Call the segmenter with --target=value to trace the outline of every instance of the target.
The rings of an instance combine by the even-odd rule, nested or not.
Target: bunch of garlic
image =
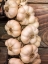
[[[33,7],[29,6],[25,3],[27,3],[27,0],[7,0],[4,6],[4,10],[7,17],[11,19],[10,21],[9,19],[5,26],[5,30],[6,30],[8,35],[12,36],[14,38],[11,38],[5,41],[5,44],[8,50],[8,55],[14,56],[15,55],[20,57],[18,58],[12,58],[10,59],[8,64],[23,64],[27,63],[28,64],[28,63],[35,64],[40,64],[41,62],[38,52],[38,48],[40,45],[41,40],[40,36],[38,36],[39,29],[38,31],[39,24],[37,16],[36,18],[35,15]]]

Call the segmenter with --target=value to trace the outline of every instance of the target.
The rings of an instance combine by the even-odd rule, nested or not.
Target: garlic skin
[[[21,55],[21,60],[25,63],[29,63],[33,61],[35,61],[33,60],[37,57],[38,53],[38,48],[34,45],[28,45],[30,44],[26,45],[25,46],[21,48],[20,57]]]
[[[35,20],[34,11],[32,7],[27,5],[23,5],[25,6],[20,7],[18,11],[17,18],[20,22],[21,25],[27,25],[33,23],[34,23]]]
[[[4,9],[5,13],[8,18],[14,18],[17,14],[18,10],[18,6],[16,2],[12,0],[7,0],[4,6]]]
[[[32,36],[37,35],[38,34],[38,30],[35,26],[29,25],[27,26],[22,30],[21,35],[21,40],[24,44],[28,44],[32,38]],[[33,38],[36,42],[36,40],[35,38],[37,37]]]
[[[13,58],[9,59],[9,60],[8,64],[24,64],[20,59],[16,58]]]
[[[5,41],[5,45],[7,46],[9,56],[10,55],[18,55],[20,53],[21,49],[21,44],[18,40],[11,38]]]
[[[6,23],[5,27],[5,31],[6,30],[8,35],[10,35],[14,37],[18,37],[21,33],[21,27],[19,23],[17,23],[19,22],[14,20],[10,20]]]

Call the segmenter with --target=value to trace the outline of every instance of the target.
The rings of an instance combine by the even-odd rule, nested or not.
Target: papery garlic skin
[[[14,37],[18,37],[21,33],[21,27],[19,23],[17,23],[19,22],[14,20],[10,20],[6,23],[5,27],[5,31],[6,30],[8,35],[10,35]]]
[[[18,55],[20,53],[21,49],[21,44],[18,40],[11,38],[5,41],[5,45],[7,46],[9,56],[10,55]]]
[[[12,0],[7,0],[4,6],[4,10],[7,17],[9,18],[13,18],[17,15],[18,11],[18,6],[16,2]]]
[[[13,58],[9,59],[9,60],[8,64],[24,64],[20,59],[16,58]]]

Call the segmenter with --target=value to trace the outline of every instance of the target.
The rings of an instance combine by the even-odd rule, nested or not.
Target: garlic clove
[[[10,8],[8,13],[12,19],[15,15],[16,17],[16,15],[18,11],[19,10],[17,10],[14,8]],[[15,12],[16,10],[16,14]]]
[[[39,32],[39,30],[35,27],[33,27],[33,31],[34,35],[37,35]]]
[[[34,45],[32,45],[33,51],[31,52],[35,53],[38,53],[38,48]]]
[[[26,55],[30,55],[32,51],[32,46],[31,45],[27,45],[25,46],[21,49],[21,53],[25,54]],[[30,53],[29,54],[29,52],[30,52]]]
[[[19,55],[21,50],[20,48],[16,49],[12,49],[12,51],[14,54],[15,55]]]
[[[21,40],[24,44],[28,44],[30,40],[28,36],[28,38],[24,36],[21,36]]]
[[[40,43],[41,41],[41,37],[37,35],[37,39]]]
[[[39,31],[36,27],[31,24],[28,25],[31,27],[32,31],[33,34],[36,35],[37,35]]]
[[[34,11],[33,7],[29,6],[29,10],[28,10],[30,14],[33,13],[34,13]]]
[[[28,24],[34,23],[35,21],[35,16],[31,15],[29,18],[29,23]]]
[[[41,63],[41,59],[35,59],[33,63],[31,64],[40,64]]]
[[[32,33],[30,26],[28,26],[24,28],[21,34],[22,35],[29,37]]]
[[[20,13],[18,13],[17,16],[17,21],[18,19],[21,23],[20,24],[22,23],[22,21],[25,17],[25,15]]]
[[[26,13],[28,13],[29,8],[28,5],[24,5],[23,7]]]
[[[36,36],[33,36],[30,41],[31,44],[34,44],[35,43],[37,39],[36,40]]]
[[[37,42],[36,40],[35,44],[38,48],[40,45],[41,40],[40,36],[37,35]]]
[[[40,42],[37,41],[37,43],[36,41],[34,45],[38,47],[40,46]]]
[[[16,58],[13,58],[9,59],[9,60],[8,64],[24,64],[20,59]]]
[[[22,7],[21,6],[18,10],[18,14],[19,12],[23,14],[25,13],[25,11],[23,7]]]
[[[12,55],[11,56],[15,54],[11,51],[9,49],[8,51],[8,55]]]
[[[6,24],[5,26],[5,30],[8,31],[9,29],[9,28]]]
[[[39,53],[35,53],[34,56],[35,57],[31,57],[30,62],[33,62],[36,58],[38,54]]]
[[[21,60],[25,63],[29,63],[30,61],[30,57],[26,56],[22,57],[21,56]]]
[[[28,23],[28,19],[25,18],[24,20],[19,23],[22,25],[28,25],[29,21]]]

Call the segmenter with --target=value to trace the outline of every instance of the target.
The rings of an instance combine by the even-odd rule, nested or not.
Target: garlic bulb
[[[18,11],[17,18],[20,22],[21,25],[27,25],[33,23],[34,23],[35,20],[34,11],[32,7],[27,5],[23,5],[25,6],[20,7]]]
[[[18,37],[21,33],[21,27],[19,23],[17,23],[19,22],[14,20],[10,20],[6,23],[5,28],[6,32],[7,30],[8,35],[10,35],[14,37]]]
[[[17,14],[18,10],[18,6],[16,2],[12,0],[8,0],[5,2],[4,9],[5,13],[8,18],[14,18]]]
[[[20,53],[21,49],[21,44],[18,40],[11,38],[5,41],[5,45],[7,46],[9,56],[10,55],[18,55]]]
[[[29,25],[27,26],[26,26],[23,30],[21,34],[21,40],[24,44],[28,44],[30,42],[30,38],[31,40],[33,36],[37,34],[38,34],[38,30],[35,26]],[[37,41],[35,40],[36,38],[35,36],[34,40]]]
[[[34,45],[26,45],[23,47],[22,48],[20,53],[21,59],[24,63],[30,63],[31,62],[37,57],[38,53],[38,48]]]

